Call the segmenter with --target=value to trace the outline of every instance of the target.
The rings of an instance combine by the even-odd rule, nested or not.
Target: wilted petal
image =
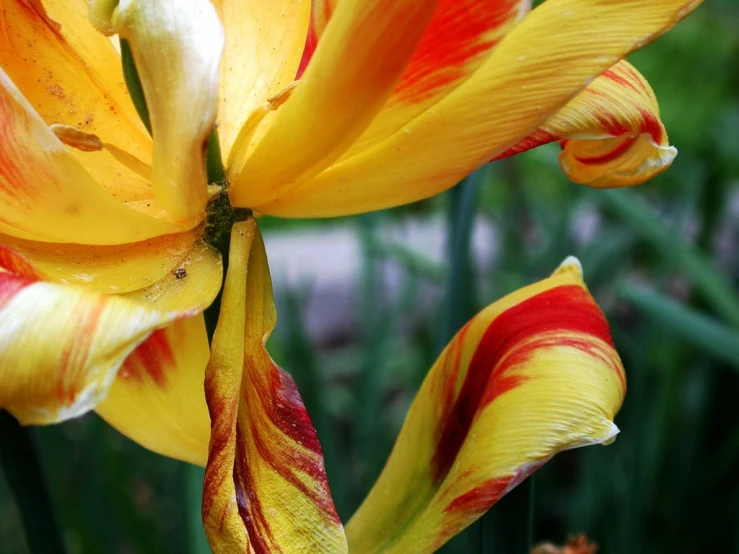
[[[399,205],[431,196],[452,186],[485,162],[498,156],[532,133],[594,79],[629,53],[643,45],[674,25],[701,2],[694,0],[548,0],[531,12],[501,40],[477,70],[452,91],[389,137],[356,155],[342,158],[313,178],[301,183],[268,202],[250,205],[259,212],[288,217],[345,215]],[[305,74],[310,72],[314,59]]]
[[[117,296],[106,296],[81,287],[62,285],[41,280],[43,276],[30,262],[4,247],[0,247],[0,407],[8,409],[24,424],[52,423],[80,415],[96,407],[105,397],[121,365],[130,353],[154,331],[188,315],[195,315],[209,304],[213,297],[199,305],[190,305],[185,309],[172,309],[175,303],[148,304]]]
[[[539,129],[499,157],[503,158],[549,142],[560,141],[564,150],[560,155],[560,163],[567,176],[575,182],[601,188],[631,186],[646,181],[669,167],[678,152],[669,143],[665,129],[659,117],[659,109],[656,98],[646,79],[629,63],[623,60],[600,76]]]
[[[429,373],[411,407],[387,465],[366,500],[346,527],[351,553],[430,553],[482,515],[490,506],[559,451],[586,445],[610,441],[617,431],[612,419],[620,407],[626,387],[622,365],[611,341],[608,323],[583,284],[578,261],[571,257],[551,277],[506,296],[477,315],[452,340]]]
[[[347,553],[343,529],[333,506],[324,470],[321,448],[292,378],[272,361],[264,346],[274,326],[276,318],[264,246],[254,220],[234,224],[231,238],[230,259],[219,322],[212,343],[212,355],[207,369],[205,393],[211,417],[211,440],[203,494],[203,519],[210,544],[216,554],[237,552],[332,553]]]
[[[219,94],[220,59],[224,41],[223,31],[214,8],[207,0],[95,0],[90,6],[92,22],[102,31],[108,34],[117,33],[130,44],[147,103],[154,141],[152,180],[155,195],[171,214],[185,220],[201,217],[207,201],[207,179],[205,171],[205,144],[215,125]]]

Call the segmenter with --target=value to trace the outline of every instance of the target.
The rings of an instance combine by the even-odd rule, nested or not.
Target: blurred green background
[[[739,103],[739,3],[732,0],[710,0],[676,29],[629,59],[648,77],[660,101],[663,119],[679,154],[672,168],[646,186],[625,191],[594,191],[569,183],[558,168],[555,144],[482,169],[459,187],[439,197],[401,209],[338,221],[262,221],[268,237],[319,231],[346,232],[356,238],[361,254],[350,304],[340,309],[350,323],[343,333],[317,333],[310,324],[322,311],[308,314],[308,299],[318,284],[306,278],[291,288],[278,287],[279,327],[270,345],[274,358],[294,374],[321,438],[335,501],[344,521],[350,516],[379,473],[415,391],[443,345],[470,315],[504,294],[547,275],[568,254],[581,258],[588,284],[606,312],[629,378],[629,392],[616,422],[622,431],[614,445],[563,453],[536,474],[533,519],[533,538],[563,542],[570,533],[587,532],[603,553],[680,554],[739,553],[739,429],[736,406],[739,395]],[[198,512],[202,471],[146,452],[91,415],[62,425],[34,430],[69,553],[206,553]],[[452,542],[445,552],[519,552],[489,537],[508,513],[520,517],[515,505],[528,490],[494,508],[495,515]],[[19,513],[0,474],[0,554],[28,553]],[[452,237],[441,261],[394,235],[410,222],[435,225]],[[383,276],[389,267],[397,268],[391,295]],[[473,243],[488,244],[491,255],[477,257]],[[329,320],[337,306],[328,300],[322,308]]]

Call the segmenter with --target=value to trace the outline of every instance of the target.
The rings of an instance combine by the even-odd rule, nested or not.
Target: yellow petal
[[[600,76],[536,131],[498,157],[503,158],[549,142],[561,141],[563,148],[560,158],[562,168],[569,178],[575,182],[601,188],[630,186],[642,183],[668,168],[671,164],[677,152],[669,143],[665,129],[659,118],[659,108],[653,92],[647,81],[631,64],[622,60]]]
[[[436,6],[437,0],[382,0],[374,3],[361,0],[343,0],[336,8],[308,67],[290,98],[278,111],[271,126],[242,167],[237,165],[228,169],[232,185],[229,192],[234,205],[249,207],[266,202],[293,186],[297,180],[311,177],[344,152],[367,126],[389,97],[409,60]]]
[[[207,458],[210,424],[204,393],[205,368],[209,358],[209,349],[203,317],[201,315],[176,321],[166,328],[155,331],[126,358],[106,398],[95,410],[102,418],[125,435],[154,452],[199,465],[204,466]]]
[[[190,311],[163,310],[118,296],[106,296],[79,287],[62,285],[41,281],[38,273],[29,262],[6,248],[0,246],[0,407],[8,409],[24,424],[40,424],[53,423],[81,415],[97,406],[105,397],[121,365],[130,353],[155,330],[166,326],[179,318],[196,313],[206,306],[190,306]]]
[[[373,210],[403,204],[433,195],[453,185],[488,160],[501,154],[539,127],[596,77],[623,57],[668,29],[700,3],[695,0],[549,0],[536,8],[509,32],[475,72],[452,92],[389,137],[357,155],[340,159],[326,170],[267,203],[250,205],[260,212],[288,217],[341,215]]]
[[[28,101],[48,125],[63,124],[93,135],[138,159],[148,163],[151,157],[151,141],[132,104],[123,80],[120,57],[109,40],[94,29],[87,18],[87,3],[76,0],[47,0],[28,3],[22,0],[1,0],[0,5],[0,65]],[[151,198],[151,187],[147,180],[117,160],[106,151],[87,153],[70,148],[72,153],[102,186],[118,198],[125,200]]]
[[[471,320],[450,343],[430,371],[412,405],[389,460],[373,489],[346,528],[351,553],[430,553],[483,514],[497,500],[561,450],[611,441],[618,430],[612,421],[621,404],[626,387],[622,365],[612,343],[607,322],[582,281],[579,262],[571,257],[549,278],[515,292],[494,303]]]
[[[52,242],[74,242],[84,244],[119,244],[138,241],[180,230],[177,226],[137,211],[112,196],[99,186],[67,150],[23,97],[0,68],[0,126],[3,130],[3,140],[0,152],[0,232],[19,238]]]
[[[65,284],[80,285],[99,292],[118,294],[145,288],[155,283],[179,267],[189,255],[200,235],[199,230],[157,237],[141,242],[109,246],[95,246],[49,243],[23,240],[0,234],[0,244],[13,250],[27,259],[49,280]]]
[[[138,302],[162,311],[180,311],[192,316],[201,312],[210,305],[217,295],[221,287],[223,270],[221,256],[214,248],[198,240],[184,258],[180,260],[176,268],[165,274],[163,278],[148,287],[125,293],[120,296]]]
[[[225,47],[222,65],[219,117],[219,133],[224,159],[228,159],[236,138],[251,112],[261,106],[292,82],[296,75],[307,30],[310,6],[310,0],[213,0],[225,30]]]
[[[214,127],[218,106],[220,59],[223,48],[223,31],[213,7],[207,0],[133,0],[123,3],[107,0],[95,0],[90,7],[96,26],[108,34],[117,33],[130,44],[148,107],[154,141],[152,180],[155,195],[172,215],[186,220],[200,218],[207,201],[207,180],[205,170],[205,144]]]
[[[211,440],[203,494],[203,519],[210,544],[215,554],[238,552],[312,552],[330,554],[347,552],[343,529],[333,506],[326,479],[320,445],[292,378],[272,361],[264,346],[276,320],[268,267],[263,243],[254,219],[233,225],[230,259],[224,290],[222,308],[212,345],[212,354],[206,373],[205,393],[211,417]]]

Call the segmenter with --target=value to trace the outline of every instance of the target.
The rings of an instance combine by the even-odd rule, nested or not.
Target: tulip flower
[[[69,0],[0,0],[0,404],[24,424],[51,424],[94,410],[113,426],[152,451],[206,467],[202,517],[214,552],[431,552],[469,524],[556,453],[577,446],[610,442],[618,430],[612,422],[625,394],[625,376],[604,317],[585,287],[579,262],[569,258],[550,277],[499,300],[475,316],[448,345],[423,382],[379,481],[344,530],[333,506],[317,438],[292,379],[270,359],[265,346],[276,320],[265,250],[255,216],[324,217],[364,212],[412,202],[446,190],[483,163],[559,140],[562,168],[573,181],[597,187],[634,186],[668,167],[674,157],[649,84],[623,57],[673,26],[700,2],[683,0],[549,0],[532,11],[526,0],[320,0],[241,1],[229,0],[91,0]],[[210,345],[203,312],[221,308]],[[220,164],[225,159],[224,175],[209,182],[206,163]],[[118,34],[122,46],[104,36]]]

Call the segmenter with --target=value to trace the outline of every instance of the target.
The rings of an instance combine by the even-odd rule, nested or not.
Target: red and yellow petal
[[[341,155],[365,129],[392,93],[411,57],[436,6],[437,0],[382,0],[374,3],[361,0],[343,0],[336,8],[309,65],[289,99],[278,110],[271,125],[248,157],[238,151],[232,156],[233,160],[245,159],[245,164],[234,163],[228,170],[232,185],[229,191],[233,205],[252,207],[269,201],[293,187],[298,180],[310,178]],[[248,148],[247,144],[237,144],[235,150]]]
[[[123,80],[120,58],[112,43],[93,28],[88,19],[88,3],[75,0],[50,0],[29,2],[21,0],[1,0],[0,5],[0,65],[28,101],[48,125],[63,124],[93,135],[147,164],[151,157],[151,141],[132,104]],[[118,198],[126,199],[152,197],[149,181],[105,151],[84,152],[71,148],[70,153],[79,160],[99,183]]]
[[[267,2],[263,0],[213,0],[214,4],[225,29],[225,48],[222,63],[219,115],[219,134],[224,159],[228,159],[237,137],[250,114],[291,83],[295,77],[300,60],[309,20],[310,0],[275,0]]]
[[[105,400],[95,408],[97,413],[112,426],[141,445],[157,453],[202,466],[206,464],[210,431],[210,420],[205,400],[204,387],[205,370],[209,357],[209,347],[202,315],[178,320],[166,327],[155,331],[128,356],[121,366]]]
[[[205,393],[211,417],[211,440],[203,494],[203,520],[213,553],[252,552],[301,552],[346,553],[347,549],[342,526],[333,506],[326,478],[320,445],[292,378],[272,361],[264,346],[274,326],[276,318],[264,246],[254,219],[233,225],[229,266],[224,289],[222,308],[212,345],[212,352],[206,375]]]
[[[41,424],[57,422],[80,415],[96,407],[105,397],[121,365],[131,352],[153,332],[184,316],[187,312],[158,310],[144,304],[116,296],[106,296],[78,287],[61,285],[40,280],[40,274],[29,262],[10,250],[0,246],[0,407],[8,409],[24,424]]]
[[[417,116],[427,110],[468,78],[491,53],[496,45],[529,11],[531,0],[441,0],[420,42],[391,97],[369,127],[343,157],[353,156],[393,134]]]
[[[0,185],[0,232],[19,238],[49,242],[91,244],[120,244],[139,241],[180,230],[177,226],[134,210],[101,188],[51,131],[4,72],[0,69]]]
[[[212,4],[207,0],[145,0],[120,3],[107,0],[93,0],[90,7],[91,19],[98,29],[109,35],[117,34],[130,44],[148,109],[154,141],[151,181],[155,196],[173,218],[184,221],[200,221],[207,202],[207,180],[205,164],[206,143],[214,128],[218,107],[220,71],[220,61],[224,40],[223,30]]]
[[[579,263],[571,257],[549,278],[524,288],[496,302],[472,319],[447,346],[427,377],[411,407],[385,469],[362,506],[346,527],[351,553],[432,552],[480,516],[500,498],[558,452],[572,448],[611,441],[618,430],[612,421],[626,393],[623,368],[611,340],[608,323],[583,283]]]
[[[655,95],[645,78],[629,63],[623,60],[600,76],[536,131],[499,157],[503,158],[549,142],[561,141],[563,149],[559,161],[566,175],[575,182],[601,188],[632,186],[646,181],[670,166],[677,152],[669,143],[665,129],[659,117],[659,109]]]
[[[485,162],[500,155],[536,130],[595,78],[628,54],[670,28],[701,2],[694,0],[548,0],[532,11],[502,39],[474,73],[439,101],[387,138],[354,156],[341,158],[319,174],[262,203],[250,204],[261,213],[289,217],[345,215],[399,205],[431,196],[453,185]]]

